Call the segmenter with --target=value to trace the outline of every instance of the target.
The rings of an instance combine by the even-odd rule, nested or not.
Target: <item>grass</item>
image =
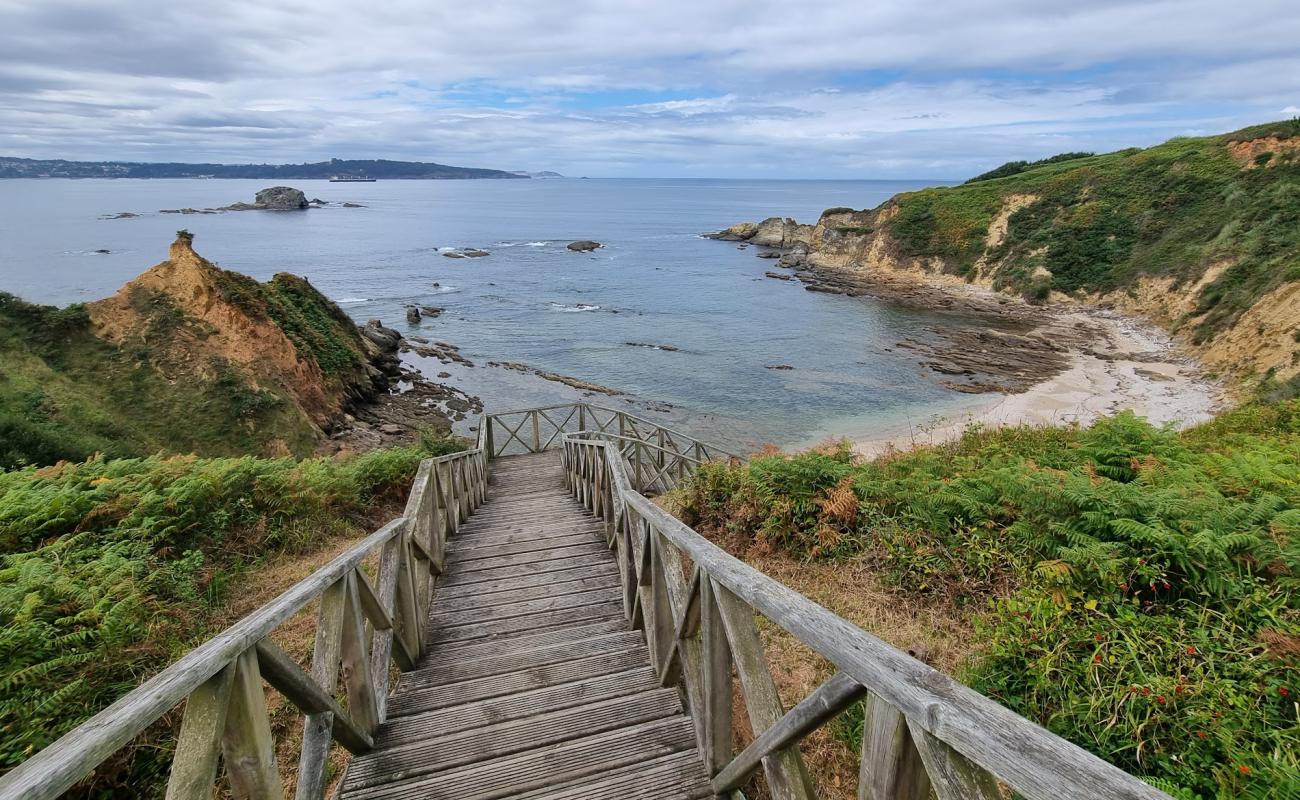
[[[1300,279],[1300,158],[1293,149],[1250,164],[1237,163],[1230,150],[1232,144],[1265,136],[1300,137],[1300,123],[1293,119],[1214,137],[1181,138],[1150,148],[1099,155],[1072,153],[1033,163],[1013,162],[958,186],[929,189],[896,197],[897,214],[885,224],[902,256],[939,258],[950,273],[969,276],[981,258],[995,265],[994,285],[1041,296],[1044,288],[1031,285],[1034,269],[1042,265],[1052,273],[1050,289],[1065,293],[1107,291],[1129,287],[1141,276],[1171,277],[1180,285],[1197,281],[1211,264],[1228,261],[1232,266],[1202,290],[1194,316],[1194,337],[1201,343],[1229,327],[1261,297],[1286,282]],[[983,238],[1007,195],[1030,194],[1039,199],[1011,215],[1005,240],[987,252]]]
[[[1251,405],[1184,433],[1155,428],[1129,414],[1101,420],[1090,428],[973,429],[957,442],[863,463],[838,446],[793,456],[761,455],[740,466],[705,466],[678,499],[684,519],[753,558],[775,553],[807,563],[810,576],[838,568],[867,572],[901,604],[960,620],[972,631],[973,650],[941,641],[938,660],[978,690],[1083,747],[1183,798],[1278,796],[1300,789],[1300,594],[1300,401],[1271,405]],[[837,730],[850,748],[861,734],[850,716]],[[905,629],[896,622],[866,619],[876,630]],[[822,600],[837,610],[854,604],[832,594]],[[835,586],[822,577],[804,583]]]
[[[447,439],[340,459],[199,458],[191,456],[108,459],[99,455],[86,461],[0,472],[0,769],[11,768],[139,683],[230,620],[227,604],[257,583],[246,579],[281,554],[308,554],[367,531],[379,522],[375,515],[402,502],[421,457],[462,449],[463,441]],[[165,729],[138,742],[96,774],[88,793],[130,785],[140,792],[159,785],[168,764],[170,740]]]

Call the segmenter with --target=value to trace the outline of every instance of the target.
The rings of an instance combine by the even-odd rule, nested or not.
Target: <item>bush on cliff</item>
[[[1100,421],[1088,429],[974,429],[956,443],[862,464],[839,447],[793,456],[763,455],[742,466],[706,465],[682,493],[686,520],[742,548],[754,542],[818,560],[864,559],[914,602],[947,602],[965,610],[985,644],[961,677],[996,700],[1123,768],[1190,797],[1282,796],[1300,789],[1300,483],[1300,401],[1250,407],[1181,434],[1155,428],[1128,413]]]

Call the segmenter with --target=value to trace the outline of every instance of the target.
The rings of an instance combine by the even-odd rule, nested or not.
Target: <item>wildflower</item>
[[[1096,634],[1094,638],[1095,638],[1096,641],[1100,642],[1105,641],[1105,639],[1104,635],[1100,634]]]
[[[1169,582],[1166,581],[1162,583],[1162,585],[1163,589],[1167,590],[1171,589],[1171,586]]]
[[[1100,654],[1096,654],[1093,658],[1093,662],[1098,664],[1102,662],[1102,658]]]
[[[1281,696],[1285,697],[1289,695],[1289,690],[1285,687],[1278,687],[1278,691]]]
[[[1185,688],[1183,685],[1180,684],[1175,687],[1175,693],[1180,694],[1184,692]]]
[[[1189,655],[1195,655],[1197,651],[1194,646],[1188,646],[1186,649],[1186,653]]]
[[[1196,730],[1196,737],[1203,739],[1207,738],[1206,732],[1202,730]]]
[[[1166,703],[1166,697],[1163,695],[1159,695],[1155,698],[1157,703],[1162,704]]]
[[[1141,691],[1144,697],[1145,696],[1149,696],[1151,692],[1150,688],[1148,687],[1142,687]]]
[[[1250,774],[1251,770],[1249,766],[1243,765],[1239,765],[1238,770],[1241,774],[1245,775]]]

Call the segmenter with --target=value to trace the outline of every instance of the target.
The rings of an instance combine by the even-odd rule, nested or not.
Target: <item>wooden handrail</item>
[[[168,799],[211,798],[219,757],[224,753],[228,778],[238,794],[246,796],[276,795],[281,791],[262,687],[265,679],[305,714],[296,797],[304,800],[324,797],[326,764],[332,739],[354,752],[368,750],[375,727],[386,718],[390,660],[402,670],[411,669],[427,643],[425,621],[448,538],[486,498],[489,430],[481,418],[475,448],[421,461],[404,513],[265,605],[191,651],[123,697],[0,778],[0,800],[54,800],[188,697],[167,793]],[[281,625],[319,598],[320,603],[312,668],[305,671],[267,638]],[[375,554],[380,559],[375,583],[361,568]],[[339,702],[340,683],[348,702]]]
[[[633,489],[618,443],[575,434],[564,437],[565,480],[573,494],[606,523],[608,543],[616,553],[625,591],[625,612],[634,625],[644,629],[652,660],[663,685],[679,684],[684,689],[705,766],[719,791],[732,789],[760,763],[770,792],[778,800],[816,797],[795,745],[800,737],[825,722],[859,693],[868,694],[859,797],[872,798],[925,797],[932,787],[940,800],[997,800],[1000,780],[1028,800],[1171,800],[1167,795],[891,646],[724,551]],[[828,660],[842,673],[787,714],[776,693],[754,620],[758,613]],[[731,750],[731,707],[733,667],[747,707],[755,742],[737,757]],[[683,558],[694,567],[689,581],[681,574]]]
[[[532,453],[563,446],[563,436],[577,432],[603,433],[643,442],[665,453],[673,453],[700,462],[716,459],[731,459],[737,456],[686,434],[625,411],[586,403],[571,403],[534,408],[497,412],[484,416],[484,446],[490,458],[509,454],[513,446],[517,452]],[[543,430],[543,421],[550,427]]]

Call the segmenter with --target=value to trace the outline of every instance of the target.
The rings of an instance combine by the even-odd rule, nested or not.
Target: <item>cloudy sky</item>
[[[381,157],[598,176],[875,177],[956,178],[1014,158],[1039,157],[1067,150],[1110,150],[1300,115],[1300,3],[1295,0],[748,0],[222,0],[0,0],[0,155],[97,159],[251,162]]]

